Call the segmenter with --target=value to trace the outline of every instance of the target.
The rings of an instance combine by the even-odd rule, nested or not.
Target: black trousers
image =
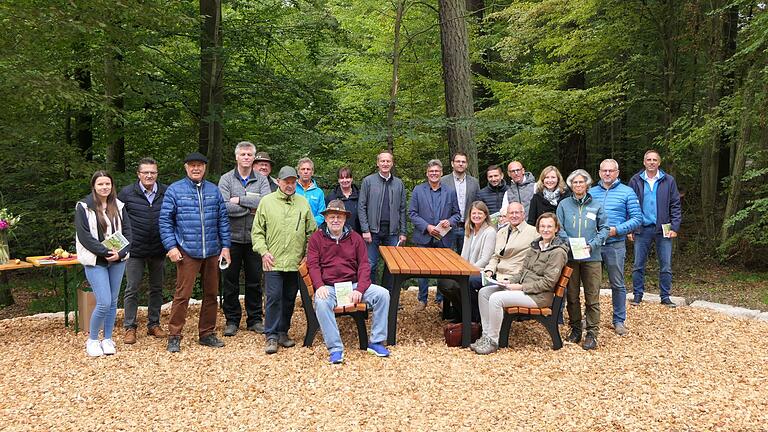
[[[250,326],[263,319],[263,292],[261,284],[262,270],[262,263],[261,256],[252,250],[252,243],[233,243],[230,250],[231,262],[229,268],[223,271],[223,302],[222,306],[227,324],[235,324],[239,326],[242,310],[239,300],[240,288],[240,273],[243,268],[245,275],[245,297],[246,325]]]

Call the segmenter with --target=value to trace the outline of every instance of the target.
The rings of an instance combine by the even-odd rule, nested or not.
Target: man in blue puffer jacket
[[[606,159],[600,163],[599,175],[601,180],[588,191],[594,200],[602,204],[608,218],[609,236],[601,249],[602,260],[607,271],[612,291],[613,315],[613,324],[615,332],[621,336],[626,335],[626,329],[624,323],[626,319],[626,291],[624,275],[624,271],[626,252],[626,235],[639,227],[642,221],[642,214],[637,196],[633,189],[621,183],[618,162],[613,159]]]
[[[171,352],[179,352],[181,336],[186,317],[187,308],[197,274],[200,273],[203,296],[199,320],[199,343],[204,346],[223,347],[224,343],[215,334],[219,277],[218,261],[230,263],[230,232],[229,219],[225,203],[216,185],[204,179],[207,161],[205,155],[195,152],[188,155],[184,160],[187,177],[174,183],[167,189],[159,217],[160,236],[168,257],[177,267],[177,277],[176,286],[169,323],[169,336],[167,350]]]

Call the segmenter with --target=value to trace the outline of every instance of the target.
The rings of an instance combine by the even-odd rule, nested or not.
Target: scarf
[[[557,206],[560,195],[560,191],[559,188],[554,188],[556,189],[552,191],[546,190],[548,189],[543,189],[543,195],[544,199],[554,206]]]

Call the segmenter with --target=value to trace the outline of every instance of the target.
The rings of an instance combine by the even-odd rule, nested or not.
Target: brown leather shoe
[[[135,344],[137,340],[136,337],[136,329],[132,328],[130,328],[125,330],[125,332],[123,340],[125,344]]]
[[[167,332],[163,330],[164,329],[160,326],[154,326],[156,327],[148,328],[147,333],[147,335],[156,337],[157,338],[165,338],[168,336]]]

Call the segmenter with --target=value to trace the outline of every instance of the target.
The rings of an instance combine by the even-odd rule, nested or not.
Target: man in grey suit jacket
[[[453,248],[457,253],[461,254],[463,246],[465,232],[464,229],[464,223],[468,217],[468,214],[471,208],[471,204],[477,199],[477,195],[480,189],[478,180],[467,173],[468,158],[465,152],[456,152],[453,156],[451,163],[452,169],[451,173],[441,177],[440,183],[455,190],[461,216],[461,221],[454,229],[455,242]]]

